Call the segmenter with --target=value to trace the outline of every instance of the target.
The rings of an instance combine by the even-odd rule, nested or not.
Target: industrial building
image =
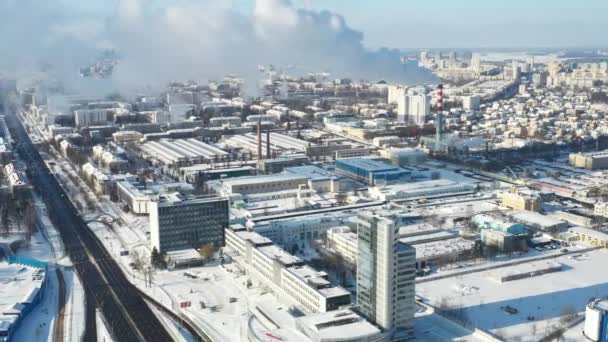
[[[390,148],[380,150],[380,155],[388,160],[390,160],[393,165],[402,166],[417,166],[423,163],[427,160],[428,156],[425,152],[418,149],[408,148]]]
[[[527,248],[528,230],[525,225],[500,217],[496,217],[485,214],[480,214],[472,217],[471,222],[476,225],[480,229],[482,242],[485,246],[494,247],[501,252],[510,252],[528,249]]]
[[[352,187],[352,182],[345,178],[337,175],[332,172],[313,165],[308,165],[304,166],[284,168],[284,173],[293,175],[297,175],[307,177],[309,188],[320,193],[330,192],[335,193],[343,191],[349,191]]]
[[[215,168],[219,165],[205,164],[198,164],[191,166],[183,167],[179,169],[179,178],[182,180],[192,184],[200,184],[210,180],[214,180],[239,177],[251,176],[255,176],[257,172],[257,169],[253,167],[254,163],[248,163],[251,165],[243,165],[246,163],[240,163],[230,162],[227,167],[223,167]]]
[[[197,248],[209,243],[217,247],[224,246],[224,229],[228,227],[229,217],[229,202],[226,198],[214,197],[186,197],[173,192],[172,194],[161,194],[148,203],[149,210],[150,234],[151,245],[160,252],[165,252]]]
[[[370,185],[383,184],[388,184],[411,180],[411,171],[409,171],[400,167],[394,166],[379,160],[362,158],[355,158],[351,159],[336,160],[336,173]]]
[[[289,174],[276,174],[270,175],[232,178],[216,180],[207,182],[207,187],[216,193],[226,196],[237,194],[245,195],[252,194],[272,192],[287,190],[296,190],[302,187],[308,187],[308,177]]]
[[[285,168],[290,167],[295,167],[305,165],[309,163],[308,157],[304,154],[295,154],[291,155],[283,155],[282,157],[270,159],[263,159],[257,161],[257,168],[261,173],[268,174],[273,174],[283,172]]]
[[[228,156],[228,153],[214,146],[202,142],[193,138],[188,139],[162,140],[148,142],[142,145],[141,148],[145,156],[164,165],[172,167],[182,167],[201,163],[219,161]]]
[[[270,240],[254,232],[249,232],[241,225],[234,225],[226,230],[226,240],[227,246],[235,254],[234,258],[247,272],[261,283],[277,292],[278,297],[283,297],[308,313],[321,313],[339,309],[340,307],[351,303],[350,293],[344,289],[333,284],[327,280],[327,274],[316,270],[304,264],[303,260],[299,259],[273,244]]]
[[[161,193],[171,193],[178,192],[184,195],[192,193],[193,189],[193,185],[182,183],[147,184],[137,184],[126,180],[116,182],[116,191],[118,199],[127,205],[132,213],[137,214],[149,214],[149,204],[153,197]]]
[[[608,168],[608,151],[599,151],[601,152],[579,153],[573,153],[569,155],[569,164],[574,167],[587,169],[591,170],[604,169]]]
[[[384,201],[397,200],[411,200],[425,198],[425,199],[473,193],[477,192],[477,185],[473,183],[466,183],[456,182],[445,179],[433,180],[410,183],[376,186],[369,189],[369,196],[374,199]]]
[[[116,143],[138,142],[139,141],[143,139],[144,135],[141,133],[136,131],[130,130],[126,130],[122,131],[116,132],[112,134],[112,140]]]
[[[531,228],[545,232],[552,233],[560,232],[564,230],[568,227],[568,223],[566,221],[549,216],[544,215],[539,213],[525,210],[521,210],[519,211],[515,211],[508,214],[514,221],[519,222]]]
[[[516,210],[523,210],[535,212],[539,212],[541,208],[541,201],[540,196],[537,192],[529,191],[521,191],[515,187],[513,187],[507,192],[500,195],[502,205],[508,208]]]
[[[588,246],[608,248],[608,234],[604,232],[583,227],[572,227],[561,236],[568,236],[565,240],[572,242],[579,242]]]

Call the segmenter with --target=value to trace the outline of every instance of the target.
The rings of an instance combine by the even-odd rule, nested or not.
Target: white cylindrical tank
[[[608,299],[598,299],[600,300],[595,300],[589,303],[586,308],[584,332],[585,335],[589,340],[599,342],[604,342],[608,341]]]

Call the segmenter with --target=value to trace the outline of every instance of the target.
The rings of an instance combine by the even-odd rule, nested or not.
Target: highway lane
[[[43,197],[48,207],[51,219],[58,229],[68,253],[83,283],[87,305],[85,341],[94,341],[96,337],[94,313],[94,306],[100,309],[110,333],[116,341],[171,341],[172,339],[164,327],[153,313],[135,287],[128,280],[122,270],[82,219],[73,205],[46,166],[17,117],[13,115],[9,115],[5,118],[15,140],[15,148],[28,167],[28,174],[34,186]]]

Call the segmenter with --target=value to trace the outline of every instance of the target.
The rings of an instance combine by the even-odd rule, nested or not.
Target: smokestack
[[[436,151],[438,151],[440,147],[441,137],[443,129],[443,85],[439,83],[438,88],[438,93],[436,111],[437,109],[436,118]]]
[[[257,150],[257,154],[258,160],[259,160],[263,159],[262,152],[262,137],[261,124],[261,120],[258,120],[257,131],[257,144],[258,142]]]
[[[266,134],[266,155],[267,159],[272,159],[271,153],[270,140],[270,128],[268,128]]]

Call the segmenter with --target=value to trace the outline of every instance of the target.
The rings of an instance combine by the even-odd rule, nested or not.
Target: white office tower
[[[357,309],[366,318],[384,330],[389,341],[406,341],[413,340],[414,336],[415,292],[415,248],[400,242],[398,238],[399,229],[398,215],[387,210],[380,211],[365,211],[360,213],[355,221],[357,226],[358,244],[357,277]]]

